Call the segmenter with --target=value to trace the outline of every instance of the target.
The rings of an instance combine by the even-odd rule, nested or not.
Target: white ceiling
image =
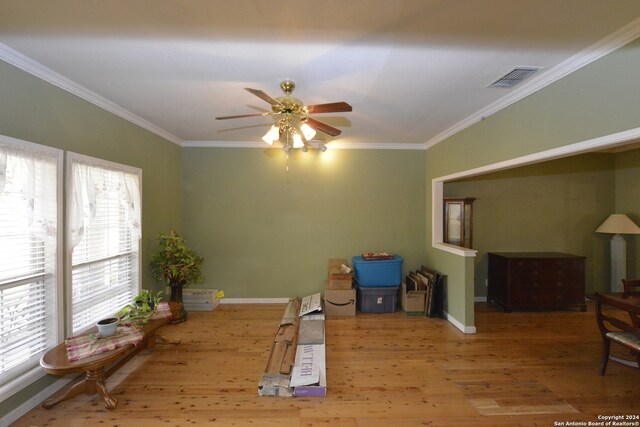
[[[435,142],[592,59],[618,42],[639,36],[640,0],[404,0],[325,0],[285,2],[258,0],[0,0],[0,58],[54,81],[178,143],[209,140],[219,145],[242,145],[257,143],[271,121],[261,117],[216,122],[213,117],[267,111],[270,105],[241,88],[259,88],[274,97],[280,96],[279,82],[290,77],[298,84],[294,96],[309,104],[346,100],[354,111],[313,116],[344,131],[334,142],[347,146],[420,148]],[[489,84],[516,66],[541,66],[543,70],[514,89],[486,88]]]

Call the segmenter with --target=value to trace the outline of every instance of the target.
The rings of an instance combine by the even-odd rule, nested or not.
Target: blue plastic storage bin
[[[365,261],[362,256],[353,256],[352,261],[354,267],[356,280],[361,287],[372,287],[395,286],[400,286],[402,279],[402,268],[403,258],[395,254],[395,258],[391,260]]]

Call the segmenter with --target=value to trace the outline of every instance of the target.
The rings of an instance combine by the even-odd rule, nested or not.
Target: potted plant
[[[119,320],[123,323],[127,323],[142,324],[149,320],[155,312],[156,308],[160,302],[163,291],[159,291],[154,295],[144,288],[134,299],[132,303],[128,304],[124,307],[116,314]]]
[[[158,239],[159,251],[153,257],[151,264],[152,276],[157,280],[161,280],[170,286],[171,293],[170,300],[177,303],[181,306],[179,315],[174,317],[173,323],[185,322],[187,314],[182,303],[183,302],[182,293],[183,287],[191,283],[202,283],[203,279],[200,267],[204,259],[198,255],[186,245],[186,241],[175,232],[172,229],[169,234],[159,234]]]

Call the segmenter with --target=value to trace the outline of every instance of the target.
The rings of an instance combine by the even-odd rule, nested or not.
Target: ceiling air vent
[[[527,78],[542,68],[540,67],[517,67],[512,70],[489,85],[488,87],[492,87],[507,88],[512,87]]]

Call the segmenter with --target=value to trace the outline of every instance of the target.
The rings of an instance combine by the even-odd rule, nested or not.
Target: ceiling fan
[[[272,145],[274,141],[281,140],[284,151],[288,152],[291,148],[300,148],[306,152],[311,147],[326,151],[327,147],[321,141],[312,141],[318,131],[334,137],[341,134],[341,130],[310,117],[311,114],[341,112],[352,112],[352,106],[345,102],[339,102],[311,105],[305,106],[302,101],[291,96],[295,88],[295,83],[289,79],[281,82],[280,87],[285,96],[274,98],[259,89],[245,88],[245,90],[267,102],[271,105],[271,112],[251,114],[215,117],[219,120],[265,116],[271,116],[276,121],[262,138],[265,143]]]

